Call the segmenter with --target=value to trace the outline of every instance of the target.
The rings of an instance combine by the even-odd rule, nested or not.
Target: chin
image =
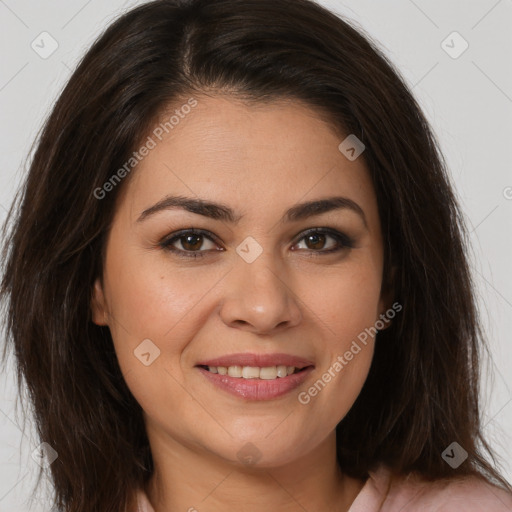
[[[292,463],[303,456],[315,446],[308,446],[312,439],[311,436],[293,436],[289,434],[289,430],[284,429],[284,435],[280,436],[274,435],[269,435],[271,429],[262,433],[261,428],[258,433],[251,437],[237,438],[231,438],[221,451],[217,443],[214,452],[230,463],[240,467],[245,467],[248,469],[267,469],[280,467]]]

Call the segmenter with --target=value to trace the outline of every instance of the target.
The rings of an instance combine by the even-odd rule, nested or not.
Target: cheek
[[[167,261],[163,255],[143,253],[136,251],[115,254],[114,250],[106,264],[105,280],[111,319],[110,328],[117,357],[125,378],[130,374],[134,383],[133,394],[145,392],[153,399],[159,394],[156,380],[163,379],[162,385],[168,391],[181,396],[179,385],[184,379],[182,359],[189,343],[204,326],[211,311],[211,293],[227,270],[213,271],[195,271],[190,268],[178,269]],[[157,356],[148,368],[136,355],[151,353],[150,360]],[[172,377],[163,369],[172,369]]]
[[[307,296],[307,306],[314,312],[325,335],[323,339],[323,356],[316,380],[312,386],[303,390],[300,402],[313,411],[312,417],[322,418],[322,422],[333,428],[346,414],[358,396],[368,374],[373,355],[375,328],[375,323],[379,317],[380,283],[380,267],[361,262],[339,270]]]
[[[169,268],[159,258],[140,255],[134,254],[126,254],[118,258],[112,257],[112,263],[108,268],[108,280],[106,284],[111,313],[115,320],[119,321],[131,335],[140,338],[150,337],[161,338],[178,324],[194,307],[204,293],[204,288],[208,286],[209,280],[197,280],[193,273],[181,274],[175,270],[171,273]]]
[[[377,265],[373,265],[368,261],[355,261],[326,273],[317,280],[318,286],[309,286],[303,292],[302,296],[307,306],[321,319],[330,334],[329,338],[342,345],[349,338],[355,337],[366,328],[374,324],[380,313],[379,308],[381,284],[381,268]]]
[[[136,400],[150,416],[163,424],[169,421],[168,413],[170,409],[179,417],[199,413],[197,405],[186,390],[180,359],[189,341],[202,326],[197,316],[202,314],[198,304],[205,293],[219,279],[199,279],[192,272],[184,273],[170,270],[160,263],[155,264],[155,259],[135,254],[112,255],[111,266],[107,260],[107,279],[105,283],[107,289],[112,321],[110,325],[115,351],[126,383]]]

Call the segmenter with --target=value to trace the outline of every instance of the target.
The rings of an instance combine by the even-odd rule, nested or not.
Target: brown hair
[[[18,386],[27,385],[40,438],[58,451],[58,458],[50,467],[57,507],[68,512],[125,510],[134,488],[144,486],[154,467],[140,407],[122,378],[109,330],[92,323],[90,305],[94,279],[102,274],[102,252],[123,181],[100,200],[93,194],[124,164],[166,108],[184,97],[222,91],[255,102],[281,98],[301,100],[329,118],[334,128],[355,135],[367,146],[362,156],[370,172],[377,196],[385,243],[385,286],[393,286],[395,300],[404,306],[389,328],[378,334],[370,373],[355,404],[337,427],[338,464],[348,475],[363,478],[382,461],[400,475],[415,469],[428,479],[479,473],[507,488],[507,482],[483,455],[482,448],[496,460],[481,433],[478,388],[480,352],[484,346],[466,254],[467,235],[438,144],[417,103],[397,71],[370,39],[328,10],[308,0],[158,0],[137,7],[118,18],[90,48],[71,77],[46,121],[24,184],[10,211],[12,225],[4,249],[2,292],[8,341],[16,357]],[[469,453],[469,459],[454,470],[440,456],[441,452],[455,440]],[[390,278],[392,265],[396,270],[392,284]]]

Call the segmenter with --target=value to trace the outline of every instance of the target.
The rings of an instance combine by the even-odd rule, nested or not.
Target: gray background
[[[474,252],[472,264],[479,289],[480,305],[493,356],[486,369],[483,391],[485,432],[496,450],[506,476],[512,481],[512,376],[510,371],[512,360],[512,273],[509,266],[512,249],[512,174],[510,160],[512,137],[512,22],[512,0],[447,1],[393,0],[382,2],[366,0],[324,1],[319,2],[341,14],[375,40],[401,71],[433,126],[449,165],[470,230]],[[101,32],[118,14],[141,2],[87,0],[31,2],[27,0],[0,0],[0,35],[1,39],[0,92],[1,117],[0,134],[0,222],[22,177],[32,142],[48,112],[79,58]],[[15,409],[14,375],[10,367],[0,377],[0,511],[50,511],[43,488],[32,501],[29,497],[38,467],[29,454],[39,445],[29,421],[24,431],[21,415]],[[55,53],[44,59],[30,47],[34,40],[43,52],[40,34],[46,31],[58,42]],[[448,36],[456,30],[470,46],[460,56],[453,58],[463,48],[463,40]],[[44,50],[50,49],[50,39],[45,39]]]

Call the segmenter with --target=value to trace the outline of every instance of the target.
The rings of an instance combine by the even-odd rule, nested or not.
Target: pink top
[[[387,493],[390,476],[390,472],[382,465],[376,472],[370,472],[370,476],[352,504],[348,512],[480,512],[512,512],[512,495],[476,477],[472,477],[447,480],[430,483],[422,481],[417,476],[412,474],[394,482],[391,488]],[[138,507],[136,512],[155,512],[144,492],[139,490],[138,495]]]

